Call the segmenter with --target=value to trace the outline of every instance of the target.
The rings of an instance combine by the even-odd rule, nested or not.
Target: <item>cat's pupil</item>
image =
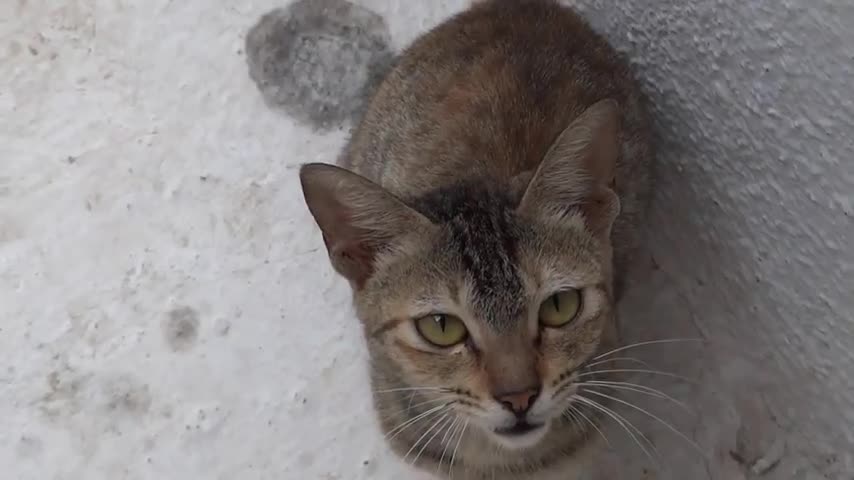
[[[446,319],[444,315],[437,315],[434,320],[438,323],[440,328],[442,332],[444,332],[446,328]]]
[[[556,311],[560,312],[560,307],[559,296],[557,295],[553,295],[552,298],[553,305]]]

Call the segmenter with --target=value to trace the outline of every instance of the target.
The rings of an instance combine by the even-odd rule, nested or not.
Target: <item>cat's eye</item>
[[[465,340],[468,334],[466,327],[460,319],[451,315],[439,314],[432,314],[416,319],[415,324],[417,330],[422,337],[430,343],[439,347],[449,347],[457,344]]]
[[[570,289],[553,294],[542,303],[539,310],[539,321],[543,326],[552,327],[561,327],[569,323],[576,318],[580,311],[581,307],[581,294],[579,290],[574,289]]]

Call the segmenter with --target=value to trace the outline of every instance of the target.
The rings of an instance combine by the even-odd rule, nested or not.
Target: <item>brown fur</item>
[[[483,1],[425,34],[404,52],[375,95],[339,163],[343,168],[318,164],[306,165],[300,174],[307,203],[322,230],[334,268],[351,282],[358,317],[363,323],[370,354],[375,403],[383,430],[391,433],[390,445],[404,457],[429,471],[459,479],[573,478],[593,446],[589,423],[566,420],[567,407],[584,408],[563,393],[574,388],[574,375],[598,353],[617,345],[613,290],[636,245],[637,229],[648,197],[651,153],[642,98],[626,66],[606,42],[573,12],[547,0]],[[539,401],[550,424],[537,444],[511,448],[496,442],[491,423],[507,415],[495,397],[542,385]],[[450,313],[465,321],[470,340],[447,350],[428,346],[415,331],[412,319],[430,313]],[[557,330],[537,325],[538,305],[558,288],[582,289],[582,313],[570,324]],[[448,406],[400,430],[394,428],[447,401]],[[585,410],[587,417],[597,422],[595,411]]]

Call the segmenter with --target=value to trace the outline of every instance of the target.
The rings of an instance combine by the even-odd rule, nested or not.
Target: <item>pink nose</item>
[[[539,393],[539,389],[528,389],[528,390],[497,395],[495,397],[504,407],[518,416],[525,414],[531,407],[537,398]]]

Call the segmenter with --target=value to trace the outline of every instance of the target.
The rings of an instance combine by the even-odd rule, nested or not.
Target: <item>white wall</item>
[[[371,419],[360,333],[352,317],[346,285],[331,273],[295,182],[295,166],[308,160],[332,161],[345,138],[343,130],[316,131],[266,107],[246,73],[242,36],[258,17],[284,2],[186,1],[7,0],[0,3],[0,325],[0,464],[9,479],[392,479],[406,470],[384,451]],[[764,478],[849,479],[854,467],[854,285],[854,222],[854,140],[853,3],[832,0],[655,2],[653,0],[581,2],[595,24],[631,55],[654,100],[661,141],[659,184],[649,231],[650,253],[636,275],[622,314],[631,340],[703,336],[711,347],[682,344],[646,348],[644,356],[660,368],[698,379],[698,385],[661,381],[654,383],[698,410],[696,418],[654,401],[644,404],[697,442],[710,460],[704,462],[674,433],[644,425],[661,453],[662,475],[643,474],[649,462],[616,427],[607,432],[620,453],[618,461],[599,465],[623,470],[610,478],[726,479],[751,478],[731,455],[778,464]],[[396,49],[462,5],[463,1],[366,0],[360,3],[383,16]]]

